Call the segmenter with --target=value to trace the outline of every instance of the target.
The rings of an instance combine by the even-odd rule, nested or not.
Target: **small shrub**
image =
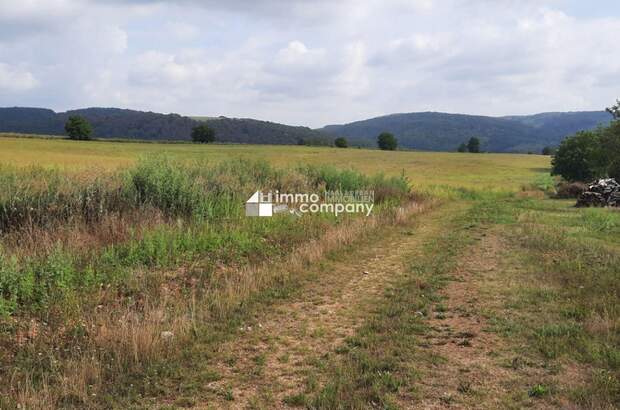
[[[404,173],[397,177],[386,177],[382,174],[378,174],[372,178],[372,183],[371,187],[374,192],[374,199],[375,203],[382,203],[388,201],[388,200],[401,201],[410,194],[410,183]]]
[[[554,189],[554,179],[550,175],[544,174],[539,174],[535,179],[533,183],[533,187],[537,190],[542,191],[546,193],[551,193]]]
[[[587,190],[587,185],[581,182],[571,182],[561,181],[556,187],[556,192],[555,197],[561,199],[570,199],[577,198],[579,195]]]
[[[205,198],[200,190],[195,177],[188,169],[164,157],[158,157],[142,160],[134,167],[128,171],[128,182],[126,186],[126,191],[139,206],[150,205],[160,209],[168,216],[188,216],[197,215]]]

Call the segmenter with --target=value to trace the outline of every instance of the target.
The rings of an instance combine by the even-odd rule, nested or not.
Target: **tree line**
[[[70,116],[65,124],[65,131],[71,140],[90,140],[92,135],[93,129],[90,123],[84,118],[80,116]],[[206,123],[202,123],[193,127],[191,133],[191,138],[194,143],[211,143],[216,141],[216,135],[215,130]],[[388,132],[383,132],[377,138],[377,146],[382,150],[396,150],[398,146],[398,142],[394,135]],[[350,145],[345,137],[338,137],[333,140],[333,146],[340,148],[346,148]],[[308,141],[302,141],[304,145],[308,145]],[[322,142],[320,145],[327,145]]]
[[[90,140],[92,135],[93,129],[89,121],[80,116],[70,116],[65,124],[65,131],[71,140]],[[215,131],[206,124],[201,124],[192,128],[191,137],[193,142],[200,143],[209,143],[215,141]]]
[[[552,159],[552,174],[561,176],[568,181],[588,181],[598,178],[611,177],[620,181],[620,100],[617,100],[615,105],[606,109],[614,117],[609,126],[599,127],[594,130],[578,132],[574,135],[563,140],[560,144]]]

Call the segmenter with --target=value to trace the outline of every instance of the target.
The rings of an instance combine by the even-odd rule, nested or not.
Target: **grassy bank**
[[[620,247],[616,239],[620,229],[619,213],[605,209],[575,209],[569,201],[508,197],[489,199],[465,200],[442,211],[437,222],[443,225],[438,236],[427,241],[423,249],[412,251],[410,271],[386,291],[384,298],[377,302],[378,309],[337,351],[339,358],[328,365],[327,380],[323,388],[294,397],[297,403],[311,408],[334,409],[346,402],[350,408],[398,408],[414,405],[424,406],[435,393],[444,405],[515,408],[538,406],[554,408],[616,408],[620,403],[620,386],[619,277]],[[505,391],[497,391],[490,381],[479,383],[468,374],[473,370],[467,367],[452,369],[460,381],[452,390],[443,386],[439,392],[431,392],[425,382],[437,368],[458,366],[447,356],[429,354],[429,342],[444,318],[453,315],[463,317],[477,314],[484,325],[482,332],[497,334],[500,338],[496,345],[489,346],[491,361],[504,374],[498,382]],[[468,297],[480,305],[474,310],[458,303],[453,312],[447,309],[446,286],[462,281],[463,258],[475,260],[474,281]],[[504,245],[496,259],[483,260],[475,250],[489,234]],[[464,350],[479,335],[468,333],[456,338]]]
[[[256,190],[279,190],[283,192],[313,192],[325,190],[373,190],[378,193],[376,215],[387,215],[410,196],[408,183],[399,177],[367,176],[354,171],[312,166],[278,169],[260,161],[234,160],[215,163],[175,161],[165,156],[139,161],[135,166],[109,173],[70,173],[38,168],[3,168],[0,173],[5,188],[0,196],[0,223],[2,227],[0,266],[1,361],[3,369],[3,408],[21,403],[29,408],[123,406],[139,399],[124,382],[142,387],[142,394],[155,394],[148,386],[162,368],[170,370],[171,358],[182,364],[181,350],[199,335],[206,338],[215,333],[212,322],[228,327],[229,319],[255,295],[278,284],[287,277],[283,272],[266,272],[260,267],[281,263],[294,256],[288,266],[306,263],[319,255],[315,240],[323,239],[328,246],[336,247],[348,240],[343,233],[362,232],[366,226],[355,218],[315,214],[300,218],[289,214],[268,218],[246,218],[243,212],[245,200]],[[315,244],[304,251],[304,244]]]
[[[515,204],[514,211],[518,216],[518,224],[509,227],[506,236],[518,256],[511,262],[520,266],[521,282],[508,288],[506,306],[515,313],[513,318],[496,317],[497,330],[508,337],[521,337],[528,349],[517,349],[525,358],[540,357],[552,368],[578,369],[561,384],[551,382],[543,387],[546,395],[563,397],[582,408],[616,408],[620,403],[620,269],[620,243],[617,239],[620,232],[620,214],[610,209],[571,209],[572,202],[547,200],[543,201],[527,201]]]

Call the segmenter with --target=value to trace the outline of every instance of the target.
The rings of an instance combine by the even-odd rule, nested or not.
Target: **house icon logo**
[[[272,217],[273,213],[273,204],[270,200],[270,195],[265,196],[261,191],[256,191],[246,202],[245,206],[246,216]]]

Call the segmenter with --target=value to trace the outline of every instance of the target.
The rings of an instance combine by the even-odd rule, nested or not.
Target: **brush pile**
[[[600,179],[588,185],[587,190],[578,196],[576,207],[604,207],[608,206],[613,207],[620,207],[620,185],[614,178],[609,178],[605,179]]]

